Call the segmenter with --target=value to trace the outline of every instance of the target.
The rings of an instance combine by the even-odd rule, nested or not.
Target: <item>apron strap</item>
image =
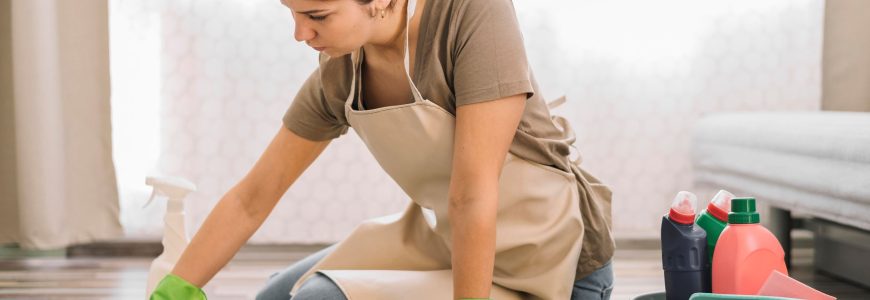
[[[580,155],[579,150],[575,144],[576,136],[573,130],[568,121],[564,117],[555,115],[551,117],[553,122],[565,133],[567,137],[564,140],[569,146],[574,151],[570,151],[576,153],[576,158],[571,158],[572,155],[569,152],[568,158],[571,163],[575,165],[579,165],[582,161],[582,155]]]
[[[350,54],[351,55],[352,71],[351,84],[349,92],[348,97],[345,102],[345,111],[352,109],[354,99],[359,99],[356,98],[361,90],[361,83],[357,85],[357,80],[361,78],[361,74],[362,54],[363,56],[362,48],[360,48]]]
[[[423,102],[423,98],[421,94],[414,83],[412,77],[409,72],[410,68],[409,35],[410,20],[415,12],[416,6],[416,0],[408,0],[406,16],[406,25],[404,31],[404,57],[405,73],[411,89],[414,98],[414,102],[417,103]],[[416,49],[416,51],[420,51],[420,49]]]
[[[558,98],[549,102],[547,102],[547,105],[548,109],[553,109],[564,104],[567,100],[565,95],[563,95]]]
[[[563,131],[566,135],[565,141],[576,154],[576,158],[572,159],[570,153],[568,158],[571,163],[575,165],[579,165],[582,161],[582,155],[579,154],[579,150],[575,144],[576,139],[576,135],[566,118],[556,115],[552,115],[551,119],[556,126]],[[547,102],[548,109],[554,109],[562,105],[567,102],[566,96],[563,95],[552,101]]]

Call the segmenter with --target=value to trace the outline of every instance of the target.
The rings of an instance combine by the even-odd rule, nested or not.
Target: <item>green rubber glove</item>
[[[199,288],[188,282],[182,278],[173,274],[169,274],[162,279],[150,296],[150,300],[177,300],[181,299],[202,300],[206,300],[207,298],[204,292]]]

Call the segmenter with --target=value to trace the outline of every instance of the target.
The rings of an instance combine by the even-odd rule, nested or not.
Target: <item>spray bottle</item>
[[[149,272],[146,294],[147,298],[156,286],[172,269],[189,242],[189,238],[186,233],[184,216],[185,216],[183,199],[187,194],[196,190],[195,185],[189,181],[182,178],[166,177],[147,177],[146,184],[153,187],[153,192],[145,206],[149,205],[153,200],[159,196],[165,197],[168,201],[166,211],[164,218],[164,233],[162,241],[164,250],[152,263]]]
[[[705,231],[695,224],[695,213],[697,205],[697,197],[690,192],[680,191],[674,199],[668,214],[662,217],[661,232],[662,262],[665,277],[666,299],[671,300],[688,300],[692,294],[702,292],[710,292],[710,276],[707,250],[706,235]]]

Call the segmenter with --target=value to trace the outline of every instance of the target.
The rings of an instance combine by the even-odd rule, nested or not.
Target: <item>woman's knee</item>
[[[280,299],[283,300],[290,299],[289,290],[296,282],[301,277],[319,261],[333,250],[335,246],[330,246],[295,263],[286,269],[271,275],[267,281],[266,285],[258,292],[255,299],[262,300]]]
[[[610,299],[613,287],[613,271],[611,262],[608,262],[602,267],[584,278],[577,280],[574,285],[571,299],[601,299],[605,300]]]
[[[316,274],[307,279],[303,283],[294,297],[291,298],[294,300],[346,300],[346,297],[338,285],[329,278],[321,274]]]
[[[270,276],[268,283],[258,292],[255,298],[257,300],[287,300],[291,298],[289,294],[290,288],[288,283],[284,281],[280,280],[274,280],[281,275],[280,272],[274,274]]]

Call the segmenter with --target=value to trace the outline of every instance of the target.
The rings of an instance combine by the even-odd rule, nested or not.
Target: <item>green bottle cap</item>
[[[754,224],[760,222],[760,217],[756,210],[755,198],[747,197],[743,198],[733,198],[731,201],[731,211],[728,215],[728,224]]]

